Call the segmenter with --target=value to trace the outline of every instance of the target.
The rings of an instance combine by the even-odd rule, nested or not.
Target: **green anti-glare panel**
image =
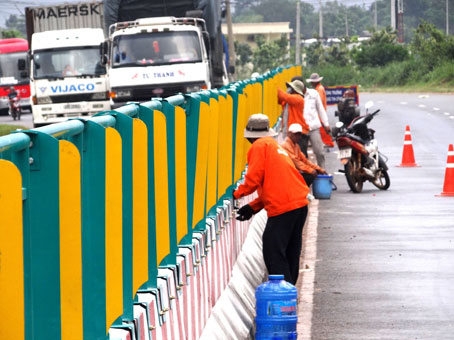
[[[132,255],[133,251],[132,226],[133,222],[132,217],[133,204],[132,197],[132,139],[133,119],[121,113],[110,112],[116,119],[115,129],[120,133],[122,144],[122,176],[123,204],[123,224],[122,229],[123,233],[122,237],[123,243],[123,316],[124,320],[133,320],[133,299],[132,276],[133,260]]]
[[[28,276],[26,285],[31,297],[27,304],[31,318],[27,321],[31,328],[27,327],[26,338],[35,340],[60,339],[61,333],[60,302],[60,268],[59,229],[59,144],[57,139],[45,133],[30,130],[29,134],[33,146],[30,150],[30,183],[28,193],[29,224],[26,233],[28,242],[25,246],[28,250],[24,261]]]
[[[105,299],[106,293],[105,280],[106,282],[105,251],[105,164],[105,128],[94,121],[86,121],[84,131],[82,173],[82,238],[83,298],[84,314],[83,318],[84,326],[84,339],[100,339],[103,334],[105,338],[106,313],[105,315],[106,303]]]

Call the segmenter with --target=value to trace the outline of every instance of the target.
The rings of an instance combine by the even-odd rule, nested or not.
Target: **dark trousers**
[[[308,150],[309,138],[310,140],[309,134],[303,134],[301,139],[298,141],[298,145],[299,145],[301,150],[306,157],[308,157],[307,148]]]
[[[307,206],[293,210],[277,216],[269,217],[262,237],[263,243],[263,255],[265,264],[270,275],[275,274],[284,274],[285,280],[296,285],[299,273],[299,264],[302,245],[302,233],[308,210]]]
[[[305,181],[307,186],[310,187],[313,182],[315,178],[316,177],[312,174],[303,172],[300,172],[303,177]]]

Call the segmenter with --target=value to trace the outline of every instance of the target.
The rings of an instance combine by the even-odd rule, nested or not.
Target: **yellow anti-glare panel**
[[[24,279],[23,256],[22,193],[22,180],[20,172],[14,164],[8,161],[0,160],[0,194],[0,339],[5,339],[24,340],[25,335],[24,308]]]
[[[147,128],[144,122],[138,119],[134,119],[133,122],[133,293],[133,297],[140,286],[148,280],[148,165]]]
[[[59,143],[59,191],[60,203],[59,207],[60,215],[60,279],[61,311],[61,340],[81,340],[83,336],[82,286],[82,259],[81,226],[81,172],[80,155],[78,150],[75,145],[62,139]]]
[[[188,233],[187,218],[187,212],[188,208],[187,203],[187,175],[186,140],[186,115],[184,109],[177,106],[175,109],[175,164],[176,198],[176,213],[177,235],[177,243],[179,243],[184,236]]]
[[[157,257],[157,266],[170,252],[169,218],[169,205],[168,182],[168,169],[167,146],[166,121],[164,114],[162,112],[155,110],[154,113],[154,168],[155,176],[154,180],[155,184],[155,200],[156,222],[156,235]]]
[[[105,182],[106,186],[105,219],[105,239],[106,243],[105,247],[106,275],[106,334],[110,326],[123,312],[123,281],[122,272],[123,268],[122,263],[122,148],[120,135],[114,128],[106,128],[106,177]]]

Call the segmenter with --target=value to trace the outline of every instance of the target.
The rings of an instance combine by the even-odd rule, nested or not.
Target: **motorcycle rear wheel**
[[[380,175],[372,182],[378,189],[383,190],[387,190],[390,186],[390,179],[388,174],[386,170],[380,170]]]
[[[362,177],[359,173],[360,167],[358,160],[352,157],[344,167],[346,176],[347,182],[351,190],[355,193],[359,193],[362,191],[363,185],[363,181],[364,181]]]

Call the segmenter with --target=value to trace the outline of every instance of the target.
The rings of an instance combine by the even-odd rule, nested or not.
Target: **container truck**
[[[79,29],[40,32],[33,34],[31,47],[30,82],[31,87],[33,122],[35,127],[46,124],[62,121],[72,117],[89,116],[101,111],[110,110],[109,90],[105,67],[101,63],[101,47],[105,38],[102,28],[83,28]]]
[[[89,116],[98,112],[111,109],[108,81],[104,64],[102,60],[105,37],[103,26],[103,7],[101,2],[87,2],[82,3],[26,8],[26,18],[28,38],[30,42],[30,80],[33,118],[34,127],[65,120],[71,117]]]
[[[28,68],[25,62],[28,50],[28,44],[27,40],[19,38],[12,38],[8,39],[0,39],[0,112],[4,114],[8,112],[8,95],[11,91],[10,88],[13,87],[18,94],[20,99],[20,104],[22,108],[30,108],[30,92]]]
[[[178,2],[172,1],[141,1],[131,2],[116,0],[107,0],[104,5],[106,26],[109,25],[109,38],[108,73],[114,107],[120,106],[129,101],[145,101],[153,97],[164,97],[179,93],[194,92],[204,88],[219,87],[228,83],[221,29],[221,10],[219,0],[201,1],[182,0]]]

